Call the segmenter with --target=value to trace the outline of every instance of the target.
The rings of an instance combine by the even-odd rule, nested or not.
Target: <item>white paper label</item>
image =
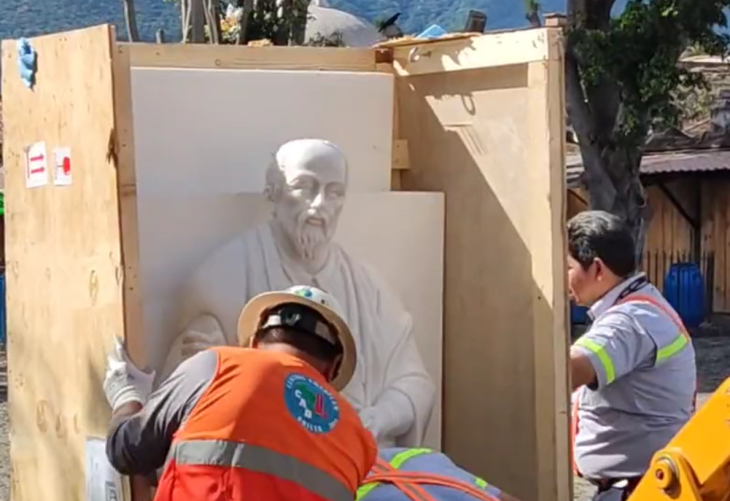
[[[54,151],[54,184],[60,186],[66,186],[71,185],[72,178],[71,171],[71,161],[70,148],[56,148]]]
[[[46,185],[48,178],[48,174],[45,142],[38,142],[31,145],[27,148],[25,153],[26,157],[26,188],[34,188]]]
[[[86,467],[85,471],[86,483],[86,501],[123,501],[122,478],[120,474],[112,467],[107,458],[106,451],[106,442],[104,439],[92,438],[87,438],[85,445]]]

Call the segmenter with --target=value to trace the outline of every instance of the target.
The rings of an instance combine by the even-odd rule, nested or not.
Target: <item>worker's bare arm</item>
[[[570,351],[571,376],[573,390],[585,385],[593,389],[606,386],[645,363],[650,363],[655,347],[653,340],[630,315],[620,310],[603,315],[591,326],[590,330],[574,343]]]
[[[115,469],[124,475],[150,475],[163,466],[168,454],[174,433],[179,429],[189,412],[208,387],[214,376],[217,368],[217,353],[213,351],[204,351],[183,362],[160,386],[150,397],[147,403],[141,409],[139,404],[130,404],[120,407],[112,418],[107,439],[107,454],[110,462]]]
[[[582,386],[595,386],[596,382],[596,373],[590,358],[581,351],[571,348],[570,355],[570,372],[571,390],[573,391]]]

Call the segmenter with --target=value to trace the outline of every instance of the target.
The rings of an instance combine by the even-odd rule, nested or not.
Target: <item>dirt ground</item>
[[[700,389],[699,404],[703,404],[720,383],[730,376],[730,337],[712,337],[696,339],[694,341],[697,353],[699,384]],[[9,453],[9,426],[7,412],[6,359],[4,349],[0,353],[0,501],[6,501],[10,500],[9,489],[10,462]],[[575,483],[575,501],[589,501],[592,493],[592,488],[579,479]]]

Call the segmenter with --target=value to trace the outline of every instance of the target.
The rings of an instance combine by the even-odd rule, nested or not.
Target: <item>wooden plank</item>
[[[533,327],[535,378],[535,414],[541,418],[536,419],[536,474],[537,496],[533,497],[536,501],[553,501],[570,499],[572,492],[571,458],[569,430],[568,328],[567,279],[565,242],[566,238],[566,197],[549,194],[564,194],[567,188],[563,165],[565,157],[565,92],[562,33],[558,30],[549,30],[547,46],[549,52],[546,61],[528,63],[529,121],[528,165],[534,167],[526,170],[525,188],[531,191],[530,204],[532,226],[530,236],[533,242],[544,242],[532,255],[532,275],[538,292],[532,295],[534,320]]]
[[[393,170],[405,170],[409,168],[408,144],[407,140],[395,139],[393,143]]]
[[[556,50],[557,63],[528,68],[528,64],[507,64],[478,71],[426,74],[398,79],[400,138],[409,142],[410,169],[402,171],[403,189],[446,193],[444,348],[444,449],[457,463],[522,499],[561,501],[569,498],[570,478],[567,451],[567,377],[564,370],[567,347],[564,258],[565,195],[563,148],[563,106],[560,55]],[[559,49],[560,39],[550,41]]]
[[[353,71],[376,71],[376,48],[328,48],[306,47],[252,47],[225,45],[182,44],[119,44],[128,49],[131,67],[151,67],[213,69],[312,70]]]
[[[134,137],[132,111],[132,96],[129,47],[115,47],[113,54],[114,84],[115,133],[113,139],[113,158],[118,172],[121,234],[123,252],[125,321],[127,329],[127,349],[134,362],[140,367],[147,366],[147,350],[142,333],[143,325],[139,272],[139,247],[135,160]]]
[[[25,88],[18,75],[15,41],[3,41],[3,119],[5,124],[6,214],[7,248],[9,404],[11,425],[12,500],[18,501],[66,501],[86,498],[84,442],[90,436],[105,437],[110,410],[102,391],[105,357],[114,336],[122,337],[125,330],[123,268],[116,169],[108,148],[115,128],[112,67],[113,28],[106,25],[31,39],[38,54],[37,84],[32,91]],[[37,141],[45,141],[49,158],[56,147],[71,147],[71,186],[53,186],[53,182],[38,188],[26,189],[24,148]]]
[[[561,28],[541,28],[535,29],[481,35],[463,39],[439,41],[419,41],[412,44],[393,48],[395,72],[402,76],[427,74],[524,64],[548,59],[551,54],[558,54],[556,48],[549,45],[557,40],[556,36],[548,35],[552,32],[561,33]]]
[[[135,158],[132,106],[132,94],[130,60],[128,47],[113,47],[114,108],[115,114],[115,127],[111,145],[113,149],[111,158],[117,168],[118,178],[119,214],[121,231],[122,259],[124,274],[124,295],[125,335],[127,350],[137,367],[148,367],[147,347],[144,334],[139,269],[139,242]],[[153,494],[151,486],[145,477],[133,476],[129,482],[131,501],[152,501]]]

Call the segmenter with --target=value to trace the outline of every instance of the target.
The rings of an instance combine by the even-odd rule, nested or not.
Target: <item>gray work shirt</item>
[[[164,466],[175,434],[182,426],[192,410],[215,378],[218,367],[218,355],[216,351],[208,350],[198,353],[180,364],[167,380],[152,394],[142,410],[133,416],[118,418],[111,423],[106,445],[106,452],[111,465],[119,472],[126,475],[150,475]]]
[[[617,286],[592,306],[589,313],[594,321],[587,333],[573,344],[571,350],[588,356],[597,375],[596,388],[580,387],[573,397],[578,399],[578,427],[575,439],[575,460],[580,473],[588,479],[608,479],[640,476],[645,472],[654,453],[665,446],[689,419],[693,411],[696,382],[695,352],[691,342],[676,313],[654,286],[648,283],[622,300],[620,295],[635,282],[646,280],[642,275],[636,275]],[[651,298],[664,308],[641,300],[642,296]]]

